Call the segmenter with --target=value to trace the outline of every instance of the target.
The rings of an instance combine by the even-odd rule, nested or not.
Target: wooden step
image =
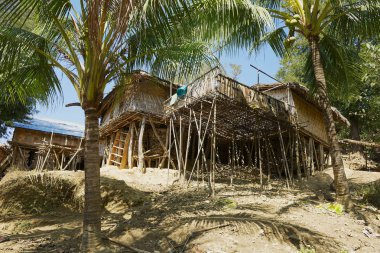
[[[111,163],[114,163],[120,165],[122,163],[112,160],[111,159]]]

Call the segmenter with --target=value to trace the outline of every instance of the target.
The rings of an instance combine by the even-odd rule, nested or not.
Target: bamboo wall
[[[297,113],[298,122],[301,127],[301,131],[305,131],[306,133],[310,133],[313,137],[317,137],[320,140],[327,144],[328,140],[324,118],[322,112],[315,106],[311,104],[297,94],[293,93],[293,97],[294,103]]]
[[[164,114],[164,110],[163,106],[164,102],[169,96],[170,92],[169,87],[165,87],[164,85],[159,85],[153,81],[148,79],[140,79],[135,82],[127,87],[124,95],[119,98],[114,99],[117,101],[107,109],[103,115],[101,124],[107,124],[111,120],[121,116],[122,114],[129,113],[139,112],[140,113],[145,113],[162,116]]]

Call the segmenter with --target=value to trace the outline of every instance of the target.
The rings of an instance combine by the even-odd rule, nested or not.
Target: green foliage
[[[236,64],[230,64],[232,78],[235,79],[240,75],[242,71],[241,68],[243,66]]]
[[[6,136],[7,134],[7,128],[8,126],[12,126],[13,122],[18,121],[24,121],[24,120],[29,118],[35,111],[35,107],[36,101],[35,99],[28,99],[23,103],[19,101],[17,102],[8,103],[2,99],[3,94],[1,94],[0,97],[0,137]]]
[[[226,198],[221,198],[215,201],[215,206],[219,208],[228,209],[236,209],[238,205],[236,201]]]
[[[318,208],[325,209],[329,211],[333,212],[339,215],[342,215],[344,211],[344,207],[341,204],[337,203],[327,203],[329,204],[325,204],[317,206]]]
[[[27,220],[22,220],[24,221],[20,221],[16,223],[15,222],[14,232],[17,233],[23,233],[27,232],[31,229],[33,228],[33,223]]]
[[[315,253],[316,251],[313,247],[308,245],[309,246],[303,246],[302,244],[300,251],[299,249],[298,253]]]
[[[359,122],[359,131],[362,139],[372,141],[380,141],[379,131],[380,125],[380,116],[378,112],[380,109],[380,46],[373,42],[371,43],[363,43],[359,48],[359,54],[360,60],[356,62],[360,75],[357,80],[354,87],[344,89],[340,88],[338,89],[333,87],[346,87],[346,84],[340,82],[336,83],[329,75],[326,76],[328,83],[333,84],[329,86],[329,94],[334,106],[338,108],[352,123]],[[312,77],[310,77],[307,68],[308,49],[307,42],[303,39],[299,39],[290,52],[281,59],[281,66],[276,76],[281,80],[285,82],[297,82],[313,89]],[[345,137],[354,138],[349,132],[341,132]],[[326,68],[328,74],[331,71]]]
[[[330,203],[329,205],[328,203],[327,210],[328,210],[333,212],[339,215],[342,215],[344,210],[344,208],[341,204],[337,203]]]
[[[305,64],[307,60],[308,53],[308,47],[306,39],[299,38],[295,43],[289,52],[282,57],[280,61],[280,68],[276,74],[276,78],[284,82],[289,83],[299,83],[306,86],[310,87],[309,80],[306,75]]]
[[[366,204],[370,204],[378,208],[380,208],[380,182],[378,181],[360,187],[360,188],[356,190],[355,194],[362,199],[362,201]]]

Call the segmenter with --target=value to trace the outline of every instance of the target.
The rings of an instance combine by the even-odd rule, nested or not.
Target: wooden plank
[[[130,170],[133,166],[133,148],[134,138],[134,134],[135,122],[132,122],[130,125],[130,134],[131,132],[130,138],[128,150],[128,167]]]
[[[111,136],[110,144],[109,149],[109,156],[107,161],[107,165],[111,165],[112,155],[113,152],[112,152],[114,144],[115,134],[114,132]]]
[[[146,119],[147,118],[143,117],[141,123],[140,130],[138,138],[138,169],[143,173],[147,172],[146,171],[145,165],[144,162],[144,158],[143,143],[143,139],[145,127]]]
[[[129,132],[127,133],[126,138],[123,149],[121,158],[122,156],[120,167],[120,169],[125,169],[127,164],[128,158],[128,150],[131,137],[131,134],[132,130],[133,129],[129,128]]]

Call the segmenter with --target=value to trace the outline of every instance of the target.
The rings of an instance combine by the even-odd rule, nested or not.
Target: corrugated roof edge
[[[21,128],[39,131],[51,133],[52,132],[58,134],[67,135],[69,136],[80,137],[80,138],[84,136],[84,129],[83,125],[62,121],[44,118],[39,118],[35,117],[24,122],[14,122],[13,127],[17,128]]]

